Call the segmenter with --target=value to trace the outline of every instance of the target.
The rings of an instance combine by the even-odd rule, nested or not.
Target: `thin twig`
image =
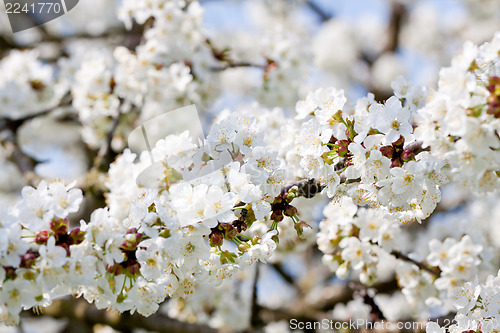
[[[112,149],[111,146],[114,134],[119,124],[121,116],[121,112],[119,108],[118,114],[113,120],[112,124],[106,136],[106,140],[104,145],[102,146],[97,155],[94,162],[94,169],[100,169],[104,167],[108,156],[110,155]]]
[[[332,15],[326,14],[323,10],[323,9],[318,6],[314,1],[315,0],[308,0],[307,2],[306,0],[306,5],[317,15],[318,15],[322,22],[325,22],[331,19],[332,17]]]
[[[266,67],[265,65],[255,64],[256,63],[242,62],[228,62],[224,65],[219,67],[211,67],[210,69],[213,71],[222,71],[226,70],[230,68],[236,68],[243,67],[254,68],[265,69]]]
[[[302,294],[302,291],[296,283],[294,278],[283,269],[282,265],[281,265],[277,263],[270,264],[273,268],[283,279],[285,281],[291,286],[300,294]]]
[[[12,119],[4,117],[0,117],[0,132],[7,129],[11,130],[15,134],[17,134],[17,130],[26,122],[33,119],[47,115],[58,108],[70,106],[72,102],[71,94],[69,92],[64,96],[62,97],[58,105],[52,107],[47,109],[36,112],[37,113],[30,114],[20,118]]]
[[[388,28],[388,39],[386,44],[382,53],[389,52],[395,52],[398,48],[399,42],[399,38],[402,28],[403,23],[406,15],[406,9],[404,5],[396,2],[391,4],[391,16]]]
[[[395,250],[394,250],[390,253],[393,255],[398,259],[406,261],[414,264],[422,270],[426,271],[433,275],[437,277],[439,277],[441,273],[440,270],[431,267],[423,263],[413,259],[404,254],[399,251]]]

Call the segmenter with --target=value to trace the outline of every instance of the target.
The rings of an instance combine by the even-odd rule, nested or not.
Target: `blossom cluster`
[[[18,321],[20,309],[48,305],[54,297],[69,294],[79,294],[100,308],[137,311],[146,316],[157,311],[160,303],[167,297],[186,298],[193,294],[200,284],[208,282],[217,285],[233,275],[233,271],[267,260],[275,252],[278,222],[286,215],[297,224],[297,233],[302,234],[304,228],[298,220],[297,211],[290,203],[296,196],[294,188],[282,194],[284,172],[272,151],[259,145],[263,135],[256,126],[254,119],[236,114],[215,125],[209,133],[206,146],[189,150],[186,156],[180,156],[170,149],[175,142],[184,142],[184,149],[194,148],[186,134],[168,136],[158,142],[152,152],[154,156],[164,161],[157,189],[144,189],[134,183],[135,189],[130,196],[120,195],[121,177],[129,178],[128,172],[146,167],[144,163],[135,164],[133,153],[125,153],[112,165],[108,183],[112,194],[108,198],[109,208],[95,210],[88,223],[82,221],[80,227],[69,231],[68,214],[77,211],[82,200],[82,192],[59,183],[40,184],[37,189],[28,186],[23,189],[23,199],[13,212],[5,212],[2,222],[5,232],[5,247],[2,251],[2,282],[3,320],[10,323]],[[42,288],[36,292],[27,292],[34,288]],[[123,207],[130,207],[124,213]],[[148,157],[143,153],[141,159]]]
[[[215,51],[204,33],[201,25],[203,10],[196,0],[188,5],[183,1],[170,1],[165,4],[156,3],[148,5],[133,1],[124,2],[120,10],[120,16],[127,24],[133,20],[142,24],[148,19],[151,24],[144,33],[144,41],[132,49],[122,46],[111,48],[107,46],[74,44],[69,49],[70,58],[62,58],[59,62],[62,70],[59,74],[71,89],[72,103],[83,126],[83,138],[90,147],[99,147],[105,142],[107,131],[115,119],[126,113],[128,125],[122,124],[114,134],[113,148],[118,151],[123,149],[128,133],[139,124],[169,109],[173,109],[194,103],[201,108],[206,107],[217,91],[213,70],[220,62],[214,55]]]
[[[352,114],[342,110],[346,102],[343,91],[332,89],[322,89],[309,94],[307,99],[297,104],[297,117],[305,122],[296,138],[296,146],[301,159],[300,164],[310,177],[320,180],[326,188],[329,198],[346,194],[353,198],[358,205],[369,205],[381,207],[394,214],[402,221],[421,220],[427,218],[432,212],[440,200],[439,187],[447,181],[442,169],[445,163],[423,150],[413,134],[414,109],[421,105],[421,99],[413,98],[416,90],[418,97],[422,92],[416,87],[405,87],[404,94],[401,90],[383,104],[375,102],[372,94],[358,102]]]
[[[452,332],[477,331],[486,332],[494,332],[498,330],[500,318],[499,316],[500,310],[500,303],[498,300],[500,296],[500,272],[495,276],[490,274],[484,283],[478,283],[477,277],[474,281],[467,282],[455,289],[456,300],[453,304],[457,312],[452,324],[447,327],[440,327],[438,323],[430,322],[427,324],[426,331],[430,333],[443,333],[447,331]]]
[[[0,99],[2,103],[1,117],[17,119],[35,114],[57,106],[60,100],[68,87],[62,82],[54,81],[53,77],[54,73],[54,67],[44,63],[38,59],[39,55],[37,51],[14,51],[4,58],[0,64],[0,69],[3,73],[0,84]]]
[[[500,143],[498,136],[498,78],[499,70],[498,53],[500,49],[500,34],[497,33],[492,41],[479,47],[471,43],[466,43],[461,55],[454,58],[451,67],[443,68],[440,72],[439,87],[437,91],[433,93],[425,107],[418,111],[419,118],[416,133],[417,137],[422,140],[425,146],[430,146],[433,156],[442,156],[448,163],[449,174],[453,181],[473,188],[479,192],[488,192],[498,189],[498,150]]]

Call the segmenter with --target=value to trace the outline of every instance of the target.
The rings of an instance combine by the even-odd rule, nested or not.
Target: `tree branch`
[[[119,124],[121,117],[121,111],[119,107],[117,116],[114,118],[110,128],[107,134],[105,144],[101,148],[98,153],[94,161],[94,169],[100,169],[105,168],[106,164],[108,167],[110,162],[110,157],[112,150],[111,146],[114,134]]]
[[[35,118],[44,116],[59,108],[64,107],[71,106],[72,102],[71,94],[69,92],[62,97],[58,105],[32,114],[27,115],[23,117],[15,119],[12,119],[4,117],[0,117],[0,132],[7,129],[11,130],[15,134],[17,134],[18,129],[26,122]]]
[[[426,271],[433,275],[437,277],[439,277],[441,273],[442,272],[438,269],[433,268],[423,263],[413,259],[404,254],[399,251],[395,250],[394,250],[390,253],[393,255],[398,259],[406,261],[414,264],[422,270]]]
[[[217,72],[226,70],[230,68],[247,67],[263,69],[267,68],[265,67],[267,66],[258,64],[246,62],[238,62],[226,61],[227,63],[226,65],[219,67],[211,67],[211,70]]]
[[[3,130],[4,136],[0,141],[10,153],[9,159],[16,165],[19,171],[22,175],[28,184],[33,186],[42,179],[35,173],[35,167],[40,162],[23,152],[17,141],[17,138],[13,131],[9,130]]]
[[[406,9],[404,5],[400,3],[393,2],[391,6],[391,16],[388,28],[388,33],[389,37],[382,53],[389,52],[394,52],[397,50],[399,43],[399,38],[404,20],[406,16]]]
[[[77,323],[84,323],[91,327],[97,324],[107,325],[116,330],[121,331],[129,331],[133,329],[143,329],[160,333],[214,333],[218,331],[209,327],[200,325],[185,323],[169,318],[158,312],[147,318],[137,313],[134,314],[126,313],[121,314],[115,311],[99,310],[95,308],[94,304],[90,304],[82,299],[61,299],[53,302],[52,305],[45,309],[44,314],[52,317],[56,319],[68,319]],[[23,316],[38,316],[31,311],[24,311]]]
[[[300,294],[302,294],[302,291],[296,283],[292,276],[287,273],[279,263],[273,263],[269,265],[282,277],[282,279],[285,281],[291,286]]]
[[[307,6],[320,18],[322,22],[325,22],[331,19],[333,17],[330,15],[325,13],[322,8],[319,7],[314,1],[315,0],[307,0],[306,3]]]

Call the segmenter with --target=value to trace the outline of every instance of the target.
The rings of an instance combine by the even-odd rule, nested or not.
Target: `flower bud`
[[[35,79],[36,80],[32,80],[29,82],[32,89],[38,92],[42,92],[45,88],[46,87],[44,83],[41,80]]]
[[[131,264],[131,265],[127,267],[127,274],[129,274],[133,277],[139,274],[140,274],[140,266],[139,262],[136,261]]]
[[[284,197],[285,201],[289,203],[290,202],[294,199],[298,197],[298,188],[295,184],[293,187],[289,189],[287,193],[284,194]]]
[[[346,156],[348,152],[348,148],[349,142],[348,140],[338,140],[336,143],[337,146],[338,144],[338,148],[336,148],[337,153],[340,157],[344,157]]]
[[[243,253],[247,251],[251,246],[246,242],[242,243],[238,245],[238,250]]]
[[[291,217],[297,215],[298,213],[298,209],[293,206],[289,205],[285,208],[284,213],[284,215]]]
[[[276,210],[272,212],[271,216],[271,220],[278,222],[280,222],[284,219],[283,214],[281,210]]]
[[[481,116],[482,110],[482,108],[480,107],[474,107],[470,108],[467,108],[466,111],[466,115],[469,117],[477,117]],[[488,100],[489,102],[489,97]],[[491,95],[490,96],[491,98]]]
[[[400,136],[400,138],[394,142],[393,141],[393,146],[397,148],[403,148],[405,141],[403,136]]]
[[[391,164],[391,168],[398,167],[402,167],[403,164],[402,163],[399,158],[395,159],[394,159]]]
[[[57,235],[66,235],[68,231],[68,226],[69,224],[67,219],[55,218],[50,222],[50,227],[53,232]]]
[[[342,120],[342,112],[343,111],[339,110],[332,116],[333,121],[336,122],[341,122]]]
[[[49,238],[53,235],[51,231],[47,230],[43,230],[41,231],[37,231],[35,235],[35,243],[39,245],[46,245],[48,241]]]
[[[401,155],[401,159],[403,162],[407,162],[415,159],[415,152],[411,149],[405,149]]]
[[[137,232],[137,228],[131,228],[127,230],[126,234],[136,234]]]
[[[213,229],[213,230],[209,237],[209,243],[211,247],[217,247],[222,246],[224,237],[223,233],[219,230],[217,229]]]
[[[282,195],[278,195],[275,199],[273,203],[274,204],[278,204],[282,203],[283,199],[283,196]]]
[[[353,165],[352,159],[346,159],[344,163],[344,167],[347,167]]]
[[[345,134],[349,141],[353,141],[354,137],[355,136],[353,132],[352,132],[348,129],[346,129],[345,132]]]
[[[34,265],[36,261],[38,256],[33,253],[29,252],[22,256],[21,257],[21,262],[20,267],[25,268],[30,268]]]
[[[128,233],[125,236],[125,241],[129,243],[135,243],[137,239],[136,238],[136,234],[132,234]]]
[[[496,96],[490,95],[488,98],[488,108],[487,113],[494,116],[496,118],[500,118],[500,102],[498,98]]]
[[[123,267],[120,264],[116,263],[112,265],[111,264],[107,265],[106,270],[108,273],[116,275],[122,274],[124,271]]]
[[[312,229],[312,227],[305,222],[304,221],[300,221],[294,225],[294,227],[297,232],[298,237],[303,240],[304,239],[306,239]]]
[[[384,146],[379,149],[383,156],[388,157],[386,158],[392,159],[394,155],[395,151],[394,147],[391,145],[389,146]]]
[[[236,237],[237,233],[236,227],[235,229],[231,224],[227,229],[226,228],[225,235],[226,239],[230,240]]]
[[[228,223],[220,223],[219,225],[219,229],[223,234],[225,239],[230,240],[234,238],[236,236],[237,232],[236,228],[234,228],[232,224]]]
[[[500,84],[500,77],[496,76],[493,76],[489,78],[489,83],[487,88],[491,93],[495,93],[498,88],[498,87]]]
[[[69,240],[71,245],[77,245],[83,242],[83,241],[85,237],[85,232],[81,231],[80,228],[76,228],[72,230],[69,235]]]
[[[120,304],[124,302],[128,296],[128,294],[119,293],[121,294],[117,295],[116,302],[118,304]]]
[[[236,230],[238,233],[243,231],[247,230],[247,224],[242,220],[240,219],[233,222],[233,226]]]
[[[7,266],[9,267],[3,267],[5,271],[5,278],[13,280],[17,278],[17,276],[15,268],[11,266]]]

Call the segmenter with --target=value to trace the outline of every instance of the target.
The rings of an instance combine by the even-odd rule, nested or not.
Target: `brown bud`
[[[140,274],[140,266],[139,262],[135,262],[128,266],[127,269],[127,273],[131,275],[131,276],[135,276],[139,274]]]
[[[83,242],[83,241],[85,237],[85,232],[81,231],[80,228],[76,228],[72,230],[69,235],[69,240],[71,245],[77,245]]]
[[[35,237],[35,243],[39,245],[46,245],[49,238],[53,235],[51,231],[47,230],[44,230],[36,232]]]
[[[394,142],[393,141],[393,146],[397,148],[403,148],[405,141],[403,136],[400,136],[400,138]]]
[[[289,217],[297,215],[298,211],[296,210],[298,209],[293,206],[290,205],[286,207],[284,211],[284,215],[289,216]]]
[[[25,268],[30,268],[34,265],[36,261],[38,256],[33,253],[29,252],[27,253],[21,257],[21,262],[20,267]]]
[[[402,163],[400,159],[398,158],[396,159],[394,159],[391,164],[391,168],[398,167],[402,167],[403,164]]]
[[[7,267],[3,267],[5,271],[5,276],[7,279],[11,279],[14,280],[17,276],[16,271],[14,267],[9,266]]]
[[[66,235],[68,231],[68,227],[69,223],[67,219],[55,218],[50,222],[50,227],[53,232],[57,235]]]
[[[280,222],[284,219],[282,211],[278,210],[276,210],[272,212],[271,216],[271,220],[278,222]]]
[[[247,224],[242,220],[240,219],[233,222],[233,227],[236,228],[237,232],[241,232],[247,230]]]
[[[236,237],[237,233],[236,227],[235,229],[231,224],[225,231],[225,238],[229,240],[230,240]]]
[[[209,243],[211,247],[217,247],[222,246],[224,237],[223,233],[219,230],[217,229],[213,229],[213,230],[209,237]]]
[[[401,159],[403,162],[407,162],[415,159],[415,152],[413,150],[409,149],[405,149],[401,155]]]
[[[108,273],[116,275],[122,274],[124,271],[123,267],[119,264],[116,263],[112,265],[107,265],[106,270]]]
[[[386,158],[392,159],[394,155],[395,151],[394,147],[391,145],[389,146],[384,146],[379,149],[383,156],[388,157]]]

